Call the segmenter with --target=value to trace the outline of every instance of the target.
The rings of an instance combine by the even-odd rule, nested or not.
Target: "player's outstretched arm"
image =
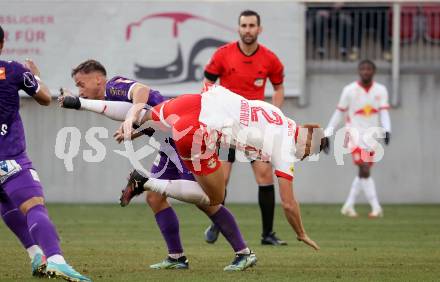
[[[131,139],[133,132],[133,125],[140,123],[141,117],[141,113],[143,109],[149,98],[150,87],[139,83],[136,83],[132,90],[130,94],[132,98],[133,105],[129,111],[122,126],[125,139]]]
[[[57,99],[59,106],[63,108],[70,109],[74,109],[78,110],[81,109],[81,102],[79,97],[75,96],[72,95],[70,91],[66,90],[67,89],[60,88],[60,94]]]
[[[302,222],[299,204],[296,200],[295,195],[293,189],[293,182],[282,177],[278,177],[279,188],[282,205],[285,215],[289,223],[292,227],[297,235],[297,239],[303,242],[311,247],[316,250],[320,249],[318,245],[311,239],[309,238],[304,229]]]
[[[69,91],[67,89],[63,89],[62,94],[58,98],[58,102],[59,106],[63,108],[81,110],[93,112],[103,115],[113,120],[120,121],[124,121],[128,113],[132,106],[132,104],[128,102],[113,101],[97,100],[86,99],[75,96]],[[141,115],[145,113],[144,110]]]
[[[42,83],[40,76],[40,72],[38,68],[35,63],[31,60],[26,58],[25,65],[31,72],[34,75],[36,80],[38,81],[39,87],[38,91],[32,96],[34,100],[35,100],[41,105],[47,106],[50,104],[51,100],[51,95],[50,91],[43,81]]]

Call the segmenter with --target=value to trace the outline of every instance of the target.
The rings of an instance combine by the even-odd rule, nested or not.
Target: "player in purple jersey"
[[[80,274],[67,264],[62,254],[58,235],[55,227],[48,215],[44,200],[43,190],[38,175],[26,153],[26,145],[23,125],[19,112],[19,90],[23,91],[34,99],[38,103],[45,106],[49,105],[51,101],[51,95],[49,90],[39,77],[40,73],[36,65],[30,60],[26,60],[25,66],[17,62],[0,60],[0,184],[0,198],[1,216],[4,222],[17,237],[27,251],[31,259],[32,269],[32,275],[39,276],[60,277],[70,281],[91,281],[90,279]],[[4,33],[0,26],[0,54],[4,43]]]
[[[105,67],[95,60],[89,60],[80,64],[72,71],[72,75],[79,92],[79,97],[73,97],[70,93],[59,98],[60,106],[64,107],[90,111],[102,114],[114,120],[124,121],[128,117],[132,116],[132,119],[139,119],[140,111],[145,107],[152,107],[162,102],[166,99],[158,92],[143,84],[120,76],[107,80]],[[168,256],[164,261],[150,266],[155,269],[188,269],[188,262],[184,254],[179,232],[179,223],[177,215],[168,202],[166,194],[149,191],[146,198],[147,202],[154,213],[157,223],[168,248]],[[198,205],[198,208],[205,212],[213,222],[219,225],[222,232],[236,253],[237,257],[231,265],[227,266],[225,270],[243,270],[256,263],[256,256],[247,248],[234,217],[227,209],[221,206]],[[160,152],[151,170],[158,178],[169,180],[183,180],[184,185],[174,188],[188,191],[192,189],[200,189],[193,176],[182,163],[175,150],[174,141],[170,138],[158,138],[161,144]],[[121,197],[121,204],[128,203],[132,196],[128,198]],[[184,197],[191,197],[191,193],[186,193],[181,200],[186,200]],[[132,190],[131,186],[123,191]],[[139,110],[130,111],[132,107]],[[143,189],[134,193],[142,193]]]

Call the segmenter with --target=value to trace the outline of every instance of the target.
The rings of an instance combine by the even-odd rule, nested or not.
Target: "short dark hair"
[[[374,62],[372,60],[368,59],[363,59],[365,60],[361,60],[358,65],[358,70],[362,65],[366,64],[370,65],[373,69],[374,70],[376,70],[376,66]]]
[[[87,74],[91,73],[92,72],[99,72],[106,76],[107,74],[105,67],[99,62],[95,60],[91,59],[85,61],[72,70],[71,75],[72,77],[76,75],[77,73],[81,72]]]
[[[242,16],[248,17],[249,16],[256,16],[257,20],[257,25],[260,26],[260,15],[256,12],[252,10],[245,10],[241,12],[238,19],[238,23],[240,26],[240,20]]]
[[[1,26],[0,27],[0,43],[3,43],[4,41],[4,32]]]

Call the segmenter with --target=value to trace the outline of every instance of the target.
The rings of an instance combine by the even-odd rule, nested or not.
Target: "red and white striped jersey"
[[[266,102],[257,100],[248,100],[239,95],[232,92],[222,86],[214,85],[202,94],[201,105],[201,110],[199,118],[200,123],[206,126],[208,131],[213,130],[220,132],[226,138],[227,142],[247,151],[260,151],[262,156],[268,156],[275,170],[276,175],[291,180],[293,177],[293,164],[295,160],[295,136],[297,129],[295,122],[284,115],[280,109]]]

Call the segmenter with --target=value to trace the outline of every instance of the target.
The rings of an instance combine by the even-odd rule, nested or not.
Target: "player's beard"
[[[254,44],[257,40],[258,39],[258,35],[252,36],[254,35],[249,35],[243,34],[245,35],[240,35],[241,39],[242,42],[246,45],[250,45]]]

